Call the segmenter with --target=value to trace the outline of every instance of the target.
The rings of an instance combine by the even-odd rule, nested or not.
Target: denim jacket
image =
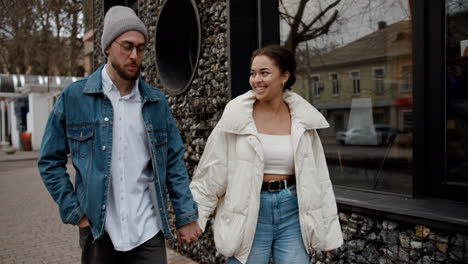
[[[62,92],[54,106],[47,123],[43,138],[38,161],[38,167],[45,185],[58,205],[63,223],[76,224],[85,215],[87,216],[95,239],[101,237],[105,229],[106,208],[109,194],[112,146],[113,112],[111,101],[104,95],[102,88],[101,75],[102,67],[90,76],[67,86]],[[198,211],[189,188],[189,180],[184,161],[184,147],[166,99],[161,91],[148,85],[140,78],[138,87],[142,98],[142,114],[147,133],[155,183],[149,185],[150,193],[162,225],[160,227],[167,240],[175,240],[169,228],[166,187],[176,216],[176,227],[195,221],[198,217]],[[74,186],[70,180],[66,167],[69,153],[76,172]]]

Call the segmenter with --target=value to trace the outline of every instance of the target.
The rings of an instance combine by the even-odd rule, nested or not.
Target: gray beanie
[[[112,43],[112,41],[123,33],[133,30],[141,32],[144,36],[146,41],[148,38],[147,30],[144,24],[137,16],[134,11],[130,8],[122,6],[114,6],[108,10],[105,16],[104,23],[103,31],[101,39],[101,45],[103,53],[107,56],[105,52],[106,48]]]

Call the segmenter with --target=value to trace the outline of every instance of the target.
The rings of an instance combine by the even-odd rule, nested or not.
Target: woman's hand
[[[183,244],[182,243],[182,242],[189,243],[197,241],[199,236],[203,233],[202,232],[199,226],[197,220],[192,222],[184,225],[176,229],[177,240],[179,245]]]

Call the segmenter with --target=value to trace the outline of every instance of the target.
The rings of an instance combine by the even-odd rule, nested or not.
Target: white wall
[[[27,122],[28,132],[32,134],[31,141],[33,151],[34,150],[39,150],[41,144],[42,138],[48,117],[53,105],[53,100],[51,94],[41,93],[31,93],[28,98],[29,100],[29,112],[27,115]]]
[[[11,135],[12,145],[15,149],[19,149],[20,147],[20,139],[19,132],[17,128],[17,119],[15,109],[15,102],[13,101],[8,103],[8,107],[9,119],[11,122]]]
[[[4,100],[0,100],[0,130],[1,128],[0,135],[0,143],[2,147],[5,146],[7,146],[6,138],[8,126],[7,123],[5,107],[6,105]]]

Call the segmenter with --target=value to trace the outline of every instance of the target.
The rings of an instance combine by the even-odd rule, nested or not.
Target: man
[[[55,104],[46,126],[38,161],[39,170],[45,185],[58,205],[62,221],[79,227],[82,263],[167,263],[164,239],[174,240],[168,221],[166,187],[176,216],[176,235],[179,243],[196,241],[201,232],[197,222],[198,212],[189,188],[189,181],[184,162],[184,147],[168,104],[163,93],[147,84],[139,77],[142,58],[148,38],[146,27],[130,8],[118,6],[110,8],[105,17],[101,43],[108,61],[89,77],[71,84],[65,88]],[[76,173],[73,186],[65,169],[69,153]]]

